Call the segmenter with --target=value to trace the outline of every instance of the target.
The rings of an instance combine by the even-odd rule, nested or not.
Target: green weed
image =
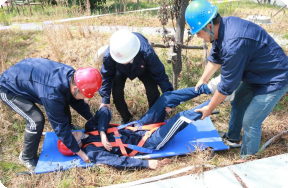
[[[287,94],[282,97],[282,98],[277,104],[274,109],[274,112],[278,112],[279,114],[279,112],[286,113],[288,110],[288,104],[287,106],[288,98],[288,94]]]

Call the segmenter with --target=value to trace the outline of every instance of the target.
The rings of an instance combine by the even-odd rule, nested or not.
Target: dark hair
[[[220,23],[221,19],[221,15],[218,13],[217,13],[216,17],[212,19],[214,25],[216,25]]]

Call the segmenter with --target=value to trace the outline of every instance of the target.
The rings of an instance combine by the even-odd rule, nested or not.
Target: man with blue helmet
[[[210,115],[213,110],[223,101],[226,96],[231,94],[235,89],[235,99],[231,102],[232,108],[229,129],[225,136],[231,141],[238,142],[241,140],[240,134],[243,126],[243,133],[242,144],[240,154],[242,158],[255,154],[259,149],[261,137],[261,124],[282,97],[288,90],[288,58],[283,50],[263,28],[253,23],[240,18],[231,16],[223,18],[217,13],[217,7],[213,5],[205,0],[195,0],[187,7],[185,15],[186,20],[191,29],[191,33],[204,40],[212,43],[212,48],[209,57],[209,61],[205,68],[204,72],[196,86],[196,88],[205,83],[207,83],[211,76],[221,67],[221,82],[216,86],[217,90],[211,101],[208,105],[196,111],[204,113],[202,118]]]

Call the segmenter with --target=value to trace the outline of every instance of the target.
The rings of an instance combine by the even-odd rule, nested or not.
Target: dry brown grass
[[[239,159],[239,149],[230,150],[217,152],[211,160],[209,151],[192,153],[186,156],[172,157],[172,162],[163,167],[153,171],[145,169],[140,171],[120,171],[104,165],[99,166],[99,170],[91,169],[73,169],[63,172],[59,172],[30,176],[20,176],[16,177],[15,173],[27,170],[18,162],[18,155],[22,148],[25,122],[20,116],[12,112],[4,105],[0,102],[0,172],[1,182],[8,187],[74,187],[93,186],[97,187],[102,186],[133,181],[166,173],[189,166],[207,164],[215,165],[217,167],[232,165],[234,161]],[[161,26],[156,18],[146,18],[140,15],[120,15],[122,16],[105,17],[64,24],[56,29],[52,27],[47,27],[42,31],[21,31],[15,30],[5,31],[1,31],[0,40],[0,49],[1,73],[8,68],[22,59],[30,57],[42,57],[61,62],[72,66],[76,68],[83,67],[92,66],[100,69],[101,64],[95,65],[93,62],[94,55],[99,47],[109,43],[110,33],[99,33],[86,28],[86,26],[93,25],[118,25]],[[141,117],[147,110],[148,106],[144,87],[137,79],[126,83],[125,93],[128,106],[135,119]],[[194,85],[197,81],[203,69],[202,64],[202,52],[196,50],[183,53],[188,59],[179,78],[181,87],[189,87]],[[284,104],[272,113],[264,122],[262,128],[262,145],[272,137],[288,128],[287,121],[287,105]],[[230,104],[224,103],[217,108],[222,112],[218,115],[212,116],[212,121],[218,130],[226,131],[230,116]],[[287,152],[287,143],[288,136],[284,136],[280,140],[266,149],[259,157],[268,157]],[[263,25],[267,30],[274,33],[283,34],[288,25],[288,20],[281,14],[272,19],[274,25]],[[207,100],[210,97],[204,95],[178,106],[169,116],[170,117],[179,111],[191,108]],[[267,8],[254,10],[250,9],[240,9],[236,11],[236,15],[244,18],[249,14],[257,13],[259,11],[269,15],[269,11],[274,13],[276,9],[269,9],[267,14]],[[94,112],[97,110],[101,101],[101,97],[97,95],[88,102]],[[77,125],[84,126],[85,120],[72,110],[73,122]],[[113,116],[112,123],[120,123],[121,119],[113,104],[112,106]],[[156,49],[156,52],[164,63],[167,57],[167,50],[160,49]],[[183,174],[200,173],[207,169],[200,167]],[[146,36],[150,41],[161,42],[161,37],[153,36]],[[45,131],[52,131],[51,126],[46,118]],[[194,38],[192,45],[202,44],[201,40]],[[168,74],[171,73],[171,65],[165,63]],[[187,82],[183,82],[186,78]]]

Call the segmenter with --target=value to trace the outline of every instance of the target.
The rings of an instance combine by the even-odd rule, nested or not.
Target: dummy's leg
[[[3,93],[0,94],[2,100],[11,108],[17,113],[27,120],[27,124],[25,130],[24,142],[23,151],[20,155],[19,157],[22,162],[23,162],[25,166],[31,170],[33,170],[37,163],[36,156],[37,156],[37,152],[41,137],[43,131],[45,120],[44,116],[42,112],[35,103],[32,102],[20,97],[10,93],[9,94]]]
[[[160,149],[180,131],[184,129],[188,124],[192,122],[192,120],[197,120],[201,118],[203,113],[195,112],[195,109],[198,109],[209,104],[210,100],[209,100],[194,108],[190,110],[180,112],[174,116],[164,125],[163,125],[154,132],[147,140],[143,147],[145,148],[158,150]]]
[[[196,92],[194,87],[186,88],[173,91],[165,92],[156,102],[150,110],[138,121],[143,124],[148,124],[158,122],[163,122],[165,118],[166,114],[165,108],[167,107],[171,107],[172,108],[177,106],[182,103],[194,98],[200,95],[201,94],[210,94],[210,91],[205,83],[199,87],[197,91]]]
[[[221,79],[221,74],[217,76],[218,77],[213,78],[209,81],[207,85],[212,94],[214,95],[217,90],[218,84],[220,83]],[[227,96],[224,101],[233,101],[235,93],[235,90],[232,94]]]

